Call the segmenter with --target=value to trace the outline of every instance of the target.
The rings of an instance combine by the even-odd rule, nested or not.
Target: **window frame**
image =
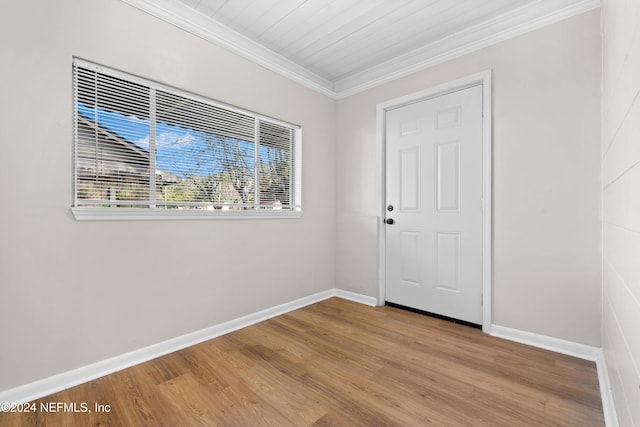
[[[72,190],[73,196],[72,213],[76,220],[186,220],[231,219],[263,219],[298,218],[302,216],[302,131],[301,126],[277,119],[181,89],[75,57],[72,62],[73,132],[73,186]],[[147,86],[154,91],[159,90],[236,113],[252,117],[255,121],[256,133],[260,122],[265,122],[291,129],[293,137],[289,165],[292,169],[289,189],[291,205],[284,209],[270,208],[266,205],[255,204],[255,207],[242,210],[162,209],[155,206],[149,196],[149,206],[144,208],[126,207],[98,207],[82,206],[78,204],[78,147],[79,143],[78,128],[78,111],[76,69],[77,66],[130,82]],[[255,163],[253,171],[257,183],[259,166]],[[254,150],[259,153],[260,143],[256,138]]]

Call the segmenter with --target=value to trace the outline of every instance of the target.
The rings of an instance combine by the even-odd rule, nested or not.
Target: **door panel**
[[[460,234],[456,233],[436,233],[436,286],[440,289],[456,292],[459,292],[459,282],[461,274],[460,269],[461,265],[460,260]]]
[[[459,212],[459,183],[460,169],[459,160],[460,144],[458,141],[436,144],[436,181],[437,203],[436,208],[438,212]]]
[[[419,147],[414,147],[400,151],[400,157],[400,209],[405,212],[410,211],[415,211],[419,210],[420,191],[421,184],[420,179],[420,151]]]
[[[387,204],[395,208],[386,215],[395,222],[386,225],[386,300],[395,303],[478,324],[482,322],[482,85],[470,88],[405,106],[386,112],[386,184]]]
[[[420,255],[420,232],[416,231],[402,231],[400,241],[402,262],[401,277],[402,283],[413,286],[418,286],[420,281],[420,273],[419,269]]]

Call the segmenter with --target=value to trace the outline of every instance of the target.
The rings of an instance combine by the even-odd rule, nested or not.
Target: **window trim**
[[[76,127],[78,113],[75,103],[75,78],[72,92],[74,100],[73,107],[73,151],[74,155],[73,166],[72,204],[71,211],[75,219],[81,221],[93,221],[172,220],[251,219],[277,219],[300,218],[302,214],[302,128],[298,125],[261,114],[171,86],[82,59],[73,56],[73,70],[77,66],[84,67],[135,83],[151,87],[180,96],[185,96],[210,105],[253,117],[257,121],[263,121],[290,128],[294,134],[293,148],[291,160],[293,169],[291,191],[293,206],[286,209],[273,209],[257,207],[253,209],[241,210],[156,209],[151,207],[147,208],[113,208],[77,206],[77,169],[76,158],[77,140]]]
[[[76,220],[85,221],[117,221],[121,220],[125,221],[146,220],[189,220],[236,219],[276,219],[299,218],[302,216],[302,210],[248,210],[244,211],[204,210],[182,210],[174,209],[168,210],[158,209],[120,208],[116,209],[81,207],[72,207],[71,210]]]

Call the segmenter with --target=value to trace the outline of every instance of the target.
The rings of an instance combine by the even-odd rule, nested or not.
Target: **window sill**
[[[303,215],[301,210],[230,211],[186,210],[173,210],[122,208],[97,208],[73,207],[71,210],[76,220],[81,221],[124,221],[147,220],[197,220],[238,219],[282,219],[299,218]]]

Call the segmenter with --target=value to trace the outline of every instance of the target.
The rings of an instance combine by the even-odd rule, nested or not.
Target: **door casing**
[[[492,70],[487,70],[482,72],[421,91],[377,104],[377,112],[376,147],[378,163],[377,183],[379,191],[378,198],[379,213],[378,220],[378,288],[377,305],[384,305],[386,288],[386,240],[383,222],[386,215],[385,206],[386,196],[385,192],[386,162],[386,111],[402,106],[440,96],[473,86],[482,85],[483,103],[482,168],[483,179],[482,232],[483,240],[482,244],[483,258],[482,287],[483,291],[482,322],[483,333],[491,333],[492,271],[492,245],[491,241],[492,233],[492,131],[491,127],[492,121]]]

